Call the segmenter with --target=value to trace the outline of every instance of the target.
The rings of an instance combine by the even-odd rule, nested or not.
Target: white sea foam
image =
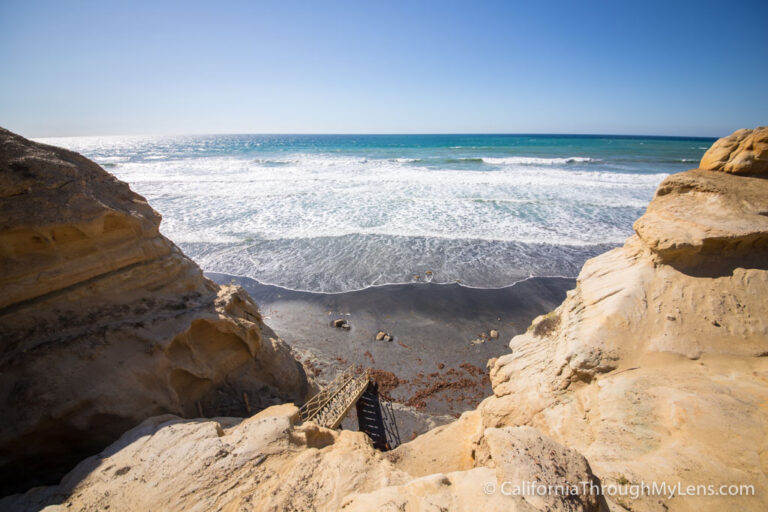
[[[130,159],[126,156],[103,156],[96,159],[97,163],[102,164],[110,164],[126,162]]]
[[[293,155],[284,159],[269,159],[286,163],[278,168],[264,161],[227,157],[122,163],[114,172],[148,198],[164,217],[163,231],[179,243],[209,242],[232,243],[250,238],[271,239],[314,238],[357,234],[432,237],[578,245],[621,241],[627,236],[626,226],[644,205],[664,175],[643,175],[597,171],[577,171],[548,166],[523,165],[488,171],[436,170],[390,160],[368,160],[355,157],[318,155]]]
[[[483,157],[482,160],[487,163],[501,165],[563,165],[573,163],[584,163],[597,161],[596,159],[585,157],[578,157],[546,158],[516,156],[514,157]]]

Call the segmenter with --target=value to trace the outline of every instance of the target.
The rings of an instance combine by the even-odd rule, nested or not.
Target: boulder
[[[728,136],[717,140],[704,155],[700,164],[700,169],[715,170],[738,175],[747,175],[764,176],[768,175],[768,127],[760,127],[753,129],[741,129]]]
[[[332,322],[332,325],[337,328],[348,329],[350,327],[346,319],[340,319],[342,318],[338,319],[337,319]]]

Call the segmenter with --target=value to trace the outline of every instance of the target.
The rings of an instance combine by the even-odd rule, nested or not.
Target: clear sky
[[[768,124],[768,1],[511,1],[290,1],[124,1],[0,0],[0,125],[28,136],[190,133],[611,133],[721,136],[737,128]]]

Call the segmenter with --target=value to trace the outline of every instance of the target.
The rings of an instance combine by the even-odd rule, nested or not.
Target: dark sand
[[[552,310],[564,300],[566,291],[575,286],[575,280],[566,278],[533,278],[501,289],[475,289],[456,284],[421,283],[379,286],[356,291],[333,294],[294,291],[260,283],[252,279],[208,272],[208,277],[221,284],[234,283],[244,287],[259,305],[265,321],[281,338],[290,344],[308,367],[313,368],[321,384],[333,378],[338,371],[351,364],[378,369],[378,379],[385,392],[394,400],[426,413],[458,416],[460,412],[473,408],[484,398],[492,393],[486,370],[487,360],[509,352],[508,343],[513,336],[526,330],[533,318]],[[492,329],[499,331],[499,337],[476,345],[471,342]],[[352,328],[345,330],[333,327],[332,320],[346,318]],[[394,336],[394,342],[375,341],[379,329]]]

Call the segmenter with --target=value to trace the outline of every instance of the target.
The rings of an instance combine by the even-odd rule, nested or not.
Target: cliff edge
[[[256,306],[241,288],[216,285],[202,275],[200,268],[159,232],[160,216],[139,195],[95,163],[73,152],[29,141],[6,130],[0,132],[0,341],[0,494],[56,480],[83,457],[94,453],[149,416],[170,412],[182,416],[245,415],[280,401],[302,399],[308,387],[303,368],[292,358],[289,348],[264,326]]]

